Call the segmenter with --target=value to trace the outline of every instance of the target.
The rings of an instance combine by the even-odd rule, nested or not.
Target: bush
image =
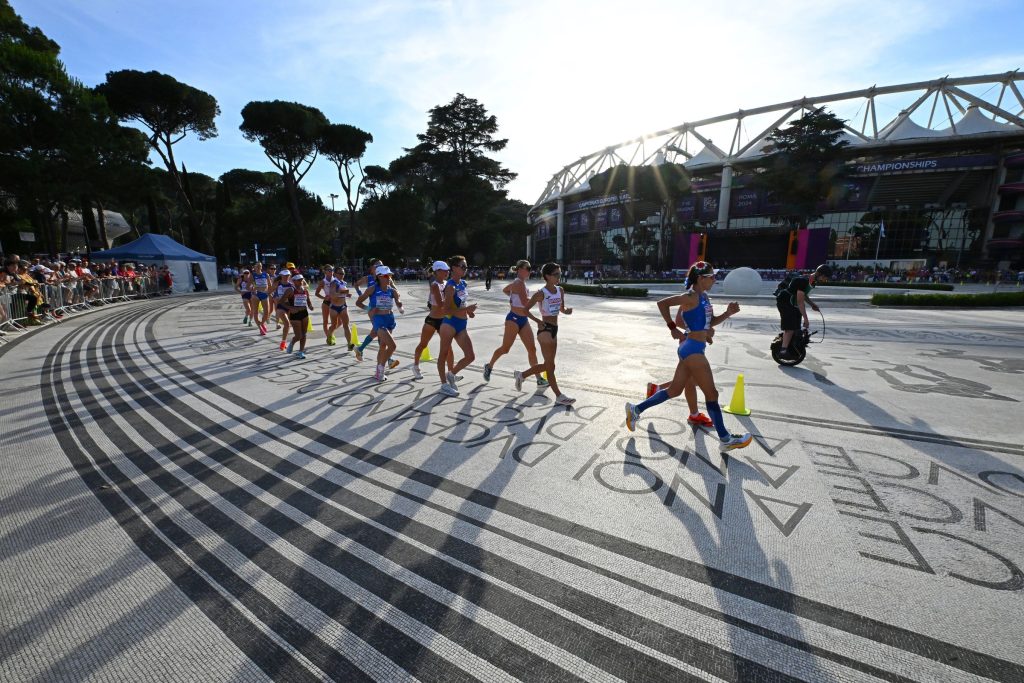
[[[602,285],[590,285],[562,284],[564,291],[571,293],[583,294],[599,296],[626,297],[635,297],[642,298],[647,296],[648,292],[647,288],[634,288],[614,287]]]
[[[871,303],[878,306],[939,307],[995,307],[1024,306],[1024,291],[1020,292],[1011,292],[945,295],[941,294],[914,294],[906,295],[877,293],[872,296]]]
[[[612,279],[605,279],[597,280],[596,283],[606,285],[632,283],[655,284],[677,284],[682,285],[686,278],[668,279]]]
[[[954,285],[943,283],[897,283],[883,282],[873,283],[869,282],[837,281],[830,280],[827,284],[821,285],[824,287],[854,287],[888,289],[909,289],[943,291],[954,291]]]

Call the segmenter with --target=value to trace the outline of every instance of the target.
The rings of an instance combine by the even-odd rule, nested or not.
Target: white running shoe
[[[491,378],[492,368],[491,363],[485,363],[483,370],[483,378],[485,382],[489,382]]]
[[[422,380],[423,377],[418,364],[417,364],[412,367],[413,376],[415,380]]]
[[[446,383],[440,386],[439,394],[440,393],[446,396],[455,397],[459,396],[458,389],[453,388],[450,384]]]
[[[522,371],[515,370],[514,373],[514,377],[515,389],[518,391],[522,391],[522,387],[524,379]]]
[[[456,393],[458,392],[457,381],[459,378],[450,371],[446,373],[447,385],[451,387]]]
[[[626,416],[626,426],[629,431],[634,431],[636,423],[639,417],[639,415],[634,404],[626,402],[625,406]]]
[[[383,366],[378,365],[374,377],[375,379],[382,382],[387,380]]]
[[[575,403],[576,399],[572,398],[567,395],[563,393],[556,397],[555,402],[558,405],[570,405]]]
[[[721,446],[721,450],[730,450],[744,448],[750,444],[752,440],[751,434],[747,433],[741,434],[730,434],[728,438],[722,439]]]

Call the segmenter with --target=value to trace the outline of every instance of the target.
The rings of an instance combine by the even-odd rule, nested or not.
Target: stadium
[[[1020,269],[1024,232],[1024,73],[1015,72],[893,85],[800,99],[690,122],[610,146],[576,160],[555,173],[527,216],[533,229],[526,247],[533,262],[556,260],[577,269],[619,269],[627,259],[637,269],[668,271],[704,258],[726,267],[803,268],[827,261],[839,266],[877,266],[899,270],[950,268]],[[822,107],[844,120],[845,189],[820,207],[822,216],[800,230],[783,226],[771,196],[751,182],[773,150],[768,135],[808,112]],[[593,191],[588,181],[618,165],[646,166],[681,163],[690,177],[690,190],[662,205],[654,201],[628,212],[622,210],[624,198]]]

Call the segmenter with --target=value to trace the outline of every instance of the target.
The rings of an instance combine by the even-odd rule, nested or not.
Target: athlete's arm
[[[367,298],[372,295],[375,290],[375,286],[371,286],[362,292],[356,301],[356,305],[360,308],[365,310],[365,305],[364,303]]]
[[[525,305],[526,314],[530,319],[538,324],[543,324],[543,320],[536,317],[532,314],[532,309],[539,301],[543,300],[543,288],[533,294]]]
[[[567,315],[571,315],[573,311],[572,307],[566,308],[565,303],[566,299],[564,289],[560,287],[561,293],[562,294],[561,299],[561,312]]]
[[[727,306],[726,312],[722,314],[713,317],[709,324],[710,326],[714,326],[722,322],[741,310],[737,302],[730,302]]]
[[[314,295],[322,299],[326,298],[324,294],[322,294],[323,290],[323,281],[321,280],[317,285]]]

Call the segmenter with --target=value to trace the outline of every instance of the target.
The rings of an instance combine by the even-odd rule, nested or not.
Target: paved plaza
[[[384,384],[373,381],[375,344],[362,364],[342,345],[326,347],[316,314],[305,361],[279,351],[272,324],[267,338],[240,324],[242,310],[235,295],[182,296],[107,307],[32,333],[0,350],[0,680],[13,681],[506,680],[1023,681],[1024,667],[1024,311],[877,309],[837,289],[820,297],[827,320],[825,339],[798,368],[778,368],[767,351],[778,317],[768,297],[739,299],[743,311],[722,325],[708,353],[725,406],[743,374],[749,418],[726,414],[727,427],[756,435],[750,447],[721,455],[714,432],[688,427],[682,397],[650,409],[632,433],[624,428],[624,402],[643,398],[645,383],[670,378],[676,351],[651,299],[566,298],[576,312],[560,321],[558,379],[576,405],[555,407],[550,390],[514,390],[512,372],[527,365],[521,344],[499,361],[489,384],[481,368],[499,342],[507,305],[499,291],[470,290],[481,310],[469,326],[478,360],[464,371],[458,399],[439,396],[435,365],[423,364],[424,381],[413,381],[410,366],[425,312],[411,305],[398,323],[399,366]],[[730,298],[711,293],[719,310]]]

